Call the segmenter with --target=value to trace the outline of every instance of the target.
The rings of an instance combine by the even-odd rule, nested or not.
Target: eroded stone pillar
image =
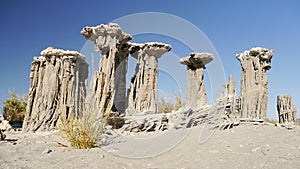
[[[223,85],[222,93],[226,98],[226,103],[225,110],[229,116],[230,117],[234,118],[238,118],[240,117],[239,112],[239,99],[237,97],[236,92],[236,88],[235,84],[231,75],[230,75],[228,79],[228,82]]]
[[[96,111],[99,115],[99,117],[106,116],[106,117],[113,111],[121,113],[124,113],[125,106],[126,100],[126,82],[127,62],[129,51],[129,45],[126,43],[133,38],[130,35],[122,31],[118,24],[112,23],[108,25],[104,25],[102,24],[95,27],[86,27],[80,32],[84,37],[89,40],[94,41],[96,51],[101,51],[101,56],[98,71],[93,75],[87,98],[87,107],[88,111]]]
[[[165,53],[171,50],[171,46],[163,43],[153,42],[154,43],[136,44],[131,43],[133,49],[131,49],[133,53],[131,55],[137,59],[136,73],[131,80],[130,88],[128,92],[128,108],[127,115],[131,115],[134,114],[133,110],[139,112],[152,111],[150,112],[157,113],[157,99],[158,92],[157,94],[158,85],[157,81],[158,75],[158,59]]]
[[[267,106],[268,100],[268,81],[267,72],[271,67],[271,61],[273,54],[274,56],[274,51],[259,47],[255,47],[240,54],[236,55],[236,57],[240,62],[242,69],[242,75],[240,95],[241,114],[241,118],[247,119],[251,119],[262,120],[266,117]]]
[[[58,120],[61,116],[62,118],[77,117],[82,113],[85,95],[85,90],[88,74],[88,65],[85,60],[84,56],[77,52],[73,51],[66,51],[49,47],[41,52],[41,57],[35,57],[31,68],[30,79],[29,98],[25,118],[23,124],[23,131],[28,132],[28,131],[47,130],[55,129],[57,126]]]
[[[296,114],[297,110],[294,104],[293,105],[292,96],[290,95],[281,95],[277,96],[277,108],[279,119],[279,123],[291,123],[289,122],[295,123],[297,115],[296,117]]]
[[[204,73],[205,65],[212,61],[213,59],[213,55],[209,53],[192,53],[188,56],[180,59],[180,63],[186,65],[187,65],[187,92],[186,105],[192,108],[192,110],[197,110],[201,107],[206,105],[207,104],[206,97],[206,92],[204,82]]]

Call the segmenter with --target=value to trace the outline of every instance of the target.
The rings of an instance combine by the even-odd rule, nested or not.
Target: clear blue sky
[[[268,117],[277,119],[276,104],[276,95],[281,94],[291,94],[298,109],[300,109],[299,65],[300,61],[299,53],[300,41],[300,1],[292,0],[279,1],[269,0],[252,0],[240,1],[236,0],[220,1],[164,1],[159,0],[145,1],[132,0],[128,1],[80,1],[60,1],[56,0],[46,1],[30,1],[2,0],[0,4],[0,19],[1,23],[0,32],[0,54],[1,58],[0,67],[0,107],[8,94],[8,90],[13,89],[20,94],[27,93],[29,85],[29,75],[31,63],[34,56],[38,56],[41,50],[49,46],[80,51],[86,41],[79,31],[85,26],[91,26],[109,22],[120,17],[139,12],[162,12],[172,14],[185,19],[194,24],[206,34],[217,50],[224,66],[226,75],[232,74],[236,83],[240,85],[241,67],[234,55],[248,49],[258,46],[274,49],[275,55],[272,61],[272,68],[269,72],[269,98]]]

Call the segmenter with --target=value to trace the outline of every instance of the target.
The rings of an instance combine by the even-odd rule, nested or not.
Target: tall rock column
[[[79,116],[82,112],[85,95],[85,91],[88,73],[88,65],[85,60],[84,56],[77,52],[73,51],[66,51],[49,47],[41,52],[42,57],[35,57],[31,67],[29,97],[25,118],[23,124],[23,131],[28,132],[28,131],[47,130],[56,129],[58,121],[60,117],[64,118],[75,117]]]
[[[225,110],[228,114],[230,118],[231,117],[237,119],[240,117],[239,112],[239,104],[238,99],[236,93],[236,89],[235,84],[233,80],[231,74],[228,79],[228,82],[223,85],[222,93],[226,98],[226,105]]]
[[[296,114],[297,110],[294,104],[293,105],[292,96],[290,95],[280,95],[278,96],[277,97],[277,108],[279,119],[279,123],[286,123],[293,122],[293,124],[296,120]]]
[[[101,51],[101,56],[98,71],[93,75],[87,98],[87,107],[88,111],[94,111],[98,113],[99,117],[108,116],[111,111],[117,111],[120,113],[124,113],[125,109],[126,99],[126,82],[127,62],[129,51],[129,45],[126,43],[133,38],[130,35],[122,31],[118,24],[111,23],[108,25],[101,25],[94,27],[86,27],[80,32],[84,37],[89,40],[94,41],[96,51]]]
[[[142,112],[149,111],[156,113],[157,111],[157,94],[158,84],[157,80],[158,76],[158,59],[165,53],[171,50],[171,46],[166,44],[156,42],[151,43],[139,44],[132,44],[132,56],[138,59],[136,69],[136,74],[132,77],[131,82],[130,88],[128,92],[128,104],[129,110],[128,108],[127,115],[134,114],[133,110],[138,112]]]
[[[204,73],[205,65],[212,61],[213,59],[213,55],[209,53],[192,53],[188,56],[180,59],[180,63],[186,65],[187,65],[187,92],[186,105],[192,108],[192,110],[197,110],[201,107],[207,104],[206,97],[206,92],[204,82]]]
[[[259,47],[255,47],[240,54],[236,55],[236,57],[240,62],[242,69],[242,75],[240,95],[241,114],[241,118],[245,119],[249,119],[262,120],[266,117],[267,106],[268,100],[268,81],[267,72],[271,67],[271,61],[273,54],[274,56],[274,51]]]

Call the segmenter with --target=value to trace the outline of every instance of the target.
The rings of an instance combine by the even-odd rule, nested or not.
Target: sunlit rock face
[[[127,115],[132,115],[138,112],[142,112],[149,111],[153,113],[157,113],[157,107],[158,91],[157,93],[158,85],[157,81],[158,77],[158,60],[162,55],[171,50],[171,46],[170,45],[157,42],[150,42],[143,44],[138,44],[132,43],[130,44],[132,48],[131,51],[133,57],[137,58],[137,62],[136,71],[135,75],[131,79],[130,89],[128,91],[128,108],[126,112]]]
[[[225,98],[226,103],[225,112],[230,118],[238,119],[240,118],[239,109],[239,100],[236,94],[236,88],[235,84],[231,75],[230,75],[228,79],[228,82],[223,85],[222,92],[223,96],[227,98]]]
[[[180,63],[186,65],[187,65],[187,92],[186,105],[190,107],[194,110],[197,110],[203,106],[207,105],[206,96],[206,92],[204,82],[204,73],[205,65],[211,62],[214,58],[212,54],[208,53],[192,53],[188,56],[180,59]]]
[[[91,111],[97,111],[99,117],[108,116],[113,111],[121,113],[125,113],[126,97],[126,83],[127,63],[130,45],[129,46],[127,42],[133,38],[130,35],[122,31],[119,25],[114,23],[111,23],[107,25],[102,24],[94,27],[86,27],[80,32],[84,37],[89,40],[94,41],[96,51],[101,51],[101,55],[98,72],[97,70],[92,78],[90,87],[88,92],[87,101],[87,109]]]
[[[240,104],[241,108],[240,113],[241,118],[250,119],[256,119],[261,120],[265,118],[267,109],[268,97],[268,83],[267,70],[271,69],[271,60],[274,54],[274,51],[265,48],[257,47],[247,50],[240,54],[237,54],[236,57],[240,62],[242,68],[242,72],[240,96]]]
[[[277,97],[277,108],[279,120],[279,123],[295,123],[296,121],[296,114],[297,110],[294,104],[293,105],[292,96],[290,95],[280,95],[278,96]]]
[[[23,131],[32,131],[56,129],[60,118],[66,118],[79,116],[82,111],[84,105],[85,91],[88,73],[88,66],[83,55],[75,51],[56,49],[49,47],[41,52],[42,56],[34,58],[31,68],[30,79],[29,98],[25,118],[23,124]]]

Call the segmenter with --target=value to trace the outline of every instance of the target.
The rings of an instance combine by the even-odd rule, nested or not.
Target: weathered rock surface
[[[9,122],[10,121],[4,120],[1,121],[0,119],[0,130],[4,131],[8,131],[12,129],[12,127]]]
[[[137,116],[133,116],[127,117],[125,119],[125,123],[121,129],[122,131],[135,132],[133,133],[142,132],[162,131],[169,129],[168,128],[168,124],[169,120],[166,114],[141,114]]]
[[[0,140],[4,140],[6,137],[6,136],[0,129]]]
[[[6,131],[8,131],[12,129],[12,127],[9,123],[9,121],[5,120],[3,116],[4,115],[0,115],[0,140],[4,140],[6,137],[7,136],[3,133]]]
[[[295,120],[295,124],[299,126],[300,126],[300,119],[299,118]]]
[[[171,125],[170,126],[175,129],[181,129],[190,128],[196,126],[198,126],[208,121],[207,120],[207,119],[210,106],[206,106],[204,107],[202,107],[202,109],[198,111],[194,112],[191,108],[184,107],[174,112],[173,111],[169,117],[170,121],[169,119]]]
[[[109,115],[109,116],[107,120],[107,124],[111,126],[115,129],[121,128],[124,125],[125,121],[124,117],[117,112],[111,112]]]
[[[205,65],[212,61],[213,59],[213,55],[209,53],[191,53],[190,56],[185,57],[181,59],[180,58],[180,63],[186,65],[187,65],[187,93],[186,106],[190,107],[193,109],[191,110],[196,110],[200,109],[200,107],[204,106],[207,104],[206,99],[206,92],[204,82],[204,73]]]
[[[84,37],[89,40],[94,41],[96,51],[101,51],[101,56],[99,66],[99,70],[93,75],[87,98],[87,107],[88,111],[96,111],[100,118],[104,116],[108,117],[110,112],[115,111],[121,114],[125,112],[126,98],[126,83],[127,63],[128,55],[130,51],[129,49],[130,45],[126,42],[132,39],[130,35],[122,31],[118,24],[112,23],[108,25],[101,25],[94,27],[86,27],[80,32]]]
[[[224,102],[224,113],[220,113],[221,119],[219,127],[221,129],[229,129],[239,124],[240,117],[239,106],[239,100],[236,95],[236,89],[235,84],[233,80],[231,74],[228,79],[228,82],[223,85],[221,96]]]
[[[271,60],[275,51],[264,48],[258,47],[246,51],[240,54],[237,54],[236,57],[240,62],[242,68],[242,72],[240,96],[240,103],[241,107],[240,114],[241,118],[248,119],[258,119],[258,120],[266,118],[267,105],[268,101],[268,83],[267,72],[271,67]]]
[[[236,94],[236,87],[231,75],[230,75],[228,79],[228,82],[223,85],[222,93],[226,100],[225,114],[226,114],[232,118],[238,119],[239,117],[240,119],[239,110],[239,100]]]
[[[295,123],[297,115],[296,117],[296,114],[297,110],[294,104],[293,105],[292,96],[290,95],[281,95],[277,96],[277,108],[279,120],[279,123]]]
[[[28,132],[28,131],[47,130],[56,129],[58,121],[59,117],[67,118],[71,116],[71,115],[77,117],[82,112],[85,94],[85,87],[88,74],[88,65],[85,61],[84,56],[77,52],[73,51],[66,51],[49,47],[41,52],[41,57],[35,57],[31,67],[29,97],[25,118],[23,124],[23,131]]]
[[[157,94],[158,84],[157,80],[158,76],[158,59],[165,53],[171,50],[171,46],[166,44],[155,42],[148,43],[142,44],[137,44],[131,43],[132,51],[131,55],[137,59],[136,73],[131,80],[130,88],[128,92],[128,108],[125,115],[131,115],[137,112],[141,112],[150,111],[156,114],[157,110]]]

